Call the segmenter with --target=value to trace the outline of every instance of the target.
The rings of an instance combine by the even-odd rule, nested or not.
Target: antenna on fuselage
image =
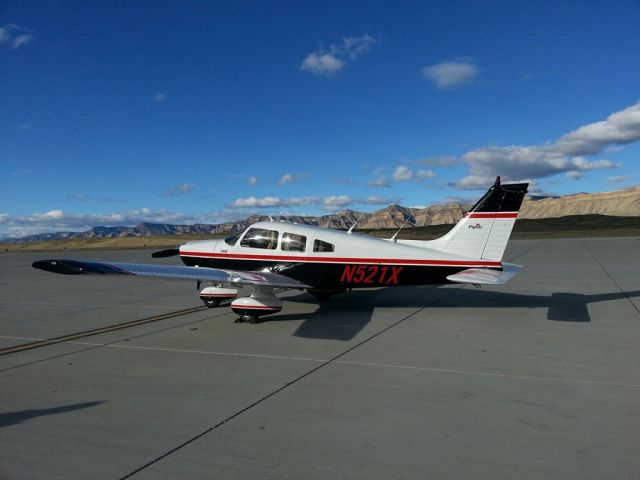
[[[397,236],[404,227],[409,221],[412,217],[410,216],[408,216],[405,220],[401,227],[398,230],[390,239],[390,241],[396,242],[396,238]]]
[[[364,212],[361,212],[360,216],[358,218],[355,222],[349,229],[347,232],[347,234],[351,235],[354,228],[363,216],[364,214]]]

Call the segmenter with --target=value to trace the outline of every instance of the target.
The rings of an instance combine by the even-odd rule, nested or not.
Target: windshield
[[[235,246],[238,240],[241,236],[243,232],[244,231],[240,231],[224,239],[224,242],[231,246]]]

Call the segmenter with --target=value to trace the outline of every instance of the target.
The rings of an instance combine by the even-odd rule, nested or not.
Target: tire
[[[209,307],[207,308],[211,308],[218,307],[220,304],[220,300],[218,299],[202,299],[205,306]]]

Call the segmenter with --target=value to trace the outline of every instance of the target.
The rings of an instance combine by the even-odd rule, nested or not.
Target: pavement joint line
[[[330,361],[327,359],[319,359],[304,357],[296,357],[279,355],[259,354],[255,354],[235,352],[209,351],[205,350],[176,349],[168,348],[125,345],[113,344],[104,344],[84,342],[67,342],[73,344],[95,346],[110,348],[119,348],[137,350],[159,351],[163,352],[180,353],[187,353],[205,355],[230,356],[256,358],[293,360],[298,361],[325,362]]]
[[[334,363],[340,358],[383,334],[426,309],[434,305],[440,301],[467,286],[464,284],[457,288],[447,289],[443,294],[426,305],[417,309],[375,333],[335,356],[288,382],[233,414],[176,446],[122,477],[119,480],[125,480],[139,473],[147,468],[169,456],[194,442],[228,422],[233,420],[241,415],[293,385],[323,368]]]
[[[406,365],[336,360],[332,363],[354,366],[376,367],[422,371],[426,372],[458,374],[463,375],[486,376],[514,379],[569,383],[591,384],[605,386],[614,386],[634,388],[640,388],[640,384],[634,384],[577,379],[573,378],[543,377],[475,371]],[[320,359],[304,357],[296,357],[279,355],[257,354],[234,352],[229,352],[152,347],[111,344],[102,344],[83,342],[67,342],[79,345],[100,346],[110,348],[120,348],[138,350],[143,350],[206,355],[242,357],[299,361],[307,361],[321,363],[331,362],[329,359]]]
[[[613,283],[618,289],[627,299],[631,305],[636,311],[640,316],[640,310],[638,306],[633,302],[625,290],[621,287],[610,273],[599,260],[591,251],[586,245],[582,239],[581,243],[583,247],[607,275]]]
[[[447,373],[463,375],[485,376],[514,379],[564,383],[571,383],[586,384],[604,386],[612,386],[634,388],[640,388],[640,384],[632,384],[616,382],[610,382],[590,380],[585,380],[569,378],[540,377],[524,375],[506,374],[452,369],[448,369],[429,367],[424,367],[405,365],[383,364],[378,363],[356,362],[338,360],[333,363],[357,366],[364,366],[390,368],[412,370],[439,373]]]

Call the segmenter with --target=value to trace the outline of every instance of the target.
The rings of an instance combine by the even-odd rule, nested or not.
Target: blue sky
[[[454,199],[473,200],[500,174],[504,180],[530,180],[536,193],[559,194],[613,190],[639,184],[638,161],[640,157],[640,7],[637,1],[591,2],[154,2],[9,1],[0,3],[0,237],[52,231],[83,230],[96,225],[131,225],[144,221],[178,223],[216,223],[257,214],[323,214],[346,208],[372,211],[394,202],[407,206],[422,206]]]

